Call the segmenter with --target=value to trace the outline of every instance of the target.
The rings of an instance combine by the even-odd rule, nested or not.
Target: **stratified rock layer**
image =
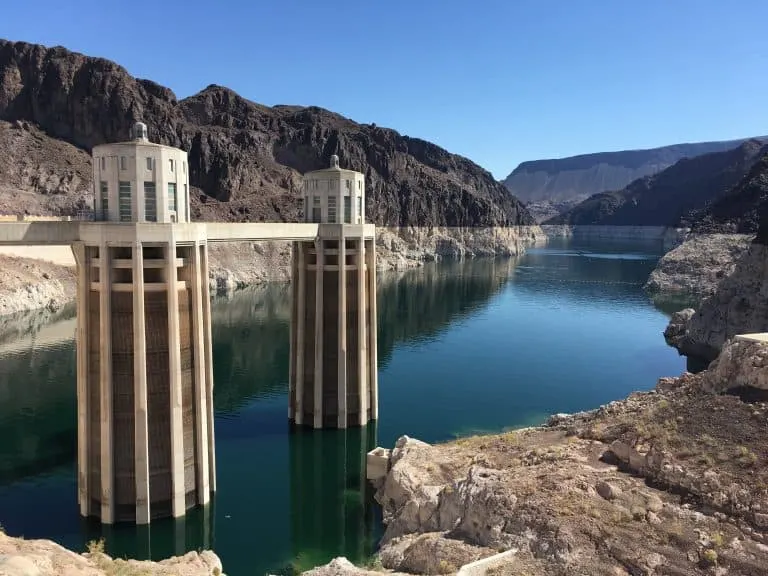
[[[727,141],[680,144],[651,149],[586,154],[567,158],[528,161],[520,164],[504,181],[509,190],[525,202],[565,201],[580,200],[590,195],[612,190],[620,190],[636,179],[656,174],[683,158],[691,158],[704,154],[736,148],[742,141]]]
[[[661,226],[689,226],[708,203],[717,199],[739,184],[752,168],[768,150],[761,140],[749,140],[734,149],[683,159],[657,174],[636,180],[621,190],[595,194],[561,215],[546,222],[551,224]]]

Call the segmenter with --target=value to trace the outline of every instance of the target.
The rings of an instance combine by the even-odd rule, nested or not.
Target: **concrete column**
[[[170,395],[170,414],[172,497],[172,517],[184,516],[185,512],[184,455],[183,448],[183,433],[182,386],[179,331],[178,288],[176,260],[176,247],[175,238],[171,238],[166,247],[166,278],[168,313],[169,373]]]
[[[288,401],[288,417],[289,421],[294,419],[296,396],[296,337],[297,315],[295,312],[298,294],[296,292],[296,282],[298,274],[297,264],[298,258],[298,243],[294,242],[291,245],[291,287],[290,310],[289,341],[289,369],[288,384],[289,388]]]
[[[209,491],[216,492],[216,472],[214,430],[214,412],[213,391],[214,381],[212,349],[209,268],[207,244],[202,249],[201,259],[202,271],[201,275],[203,320],[204,356],[206,371],[206,400],[208,435]]]
[[[347,428],[347,329],[346,314],[347,310],[346,293],[346,251],[344,230],[341,226],[338,244],[338,377],[337,395],[338,405],[338,411],[337,424],[338,428]]]
[[[315,356],[314,363],[314,428],[322,428],[323,422],[323,391],[322,380],[323,358],[323,277],[324,243],[322,239],[316,239],[315,243],[316,251],[316,278],[315,287],[316,291],[315,312],[315,337],[314,341],[315,347],[314,352]]]
[[[367,254],[369,276],[368,296],[370,304],[369,325],[370,341],[369,363],[370,361],[370,387],[371,409],[371,418],[374,420],[378,419],[378,377],[377,354],[377,282],[375,240],[370,240],[370,245]]]
[[[306,261],[305,256],[306,246],[297,242],[297,278],[293,287],[297,295],[296,341],[295,362],[295,374],[296,378],[295,387],[296,396],[294,421],[296,425],[303,425],[304,408],[303,404],[304,398],[304,357],[305,349],[306,311]]]
[[[113,484],[113,424],[111,334],[111,259],[110,248],[105,241],[99,246],[100,322],[100,431],[101,519],[102,523],[109,524],[113,523],[114,515]]]
[[[87,516],[90,498],[88,483],[89,472],[88,445],[88,354],[89,348],[87,327],[89,311],[88,300],[90,289],[90,263],[87,259],[84,243],[75,243],[72,248],[77,267],[77,327],[76,342],[78,419],[77,423],[78,455],[78,499],[81,516]]]
[[[362,237],[356,242],[357,248],[357,298],[358,306],[357,310],[358,344],[358,377],[360,404],[359,423],[362,427],[368,423],[367,411],[369,402],[368,381],[369,362],[367,338],[366,297],[366,262],[365,241]]]
[[[207,281],[207,277],[203,278],[203,269],[201,255],[201,244],[196,242],[194,246],[191,270],[192,292],[192,313],[194,363],[195,423],[196,452],[197,498],[198,504],[205,505],[210,501],[208,446],[207,378],[205,360],[205,331],[203,314],[203,292],[202,283]]]
[[[141,241],[136,241],[132,248],[133,321],[134,373],[135,435],[134,447],[135,451],[136,513],[136,524],[150,524],[150,516],[148,412],[148,398],[146,360],[146,336],[145,315],[143,247]]]

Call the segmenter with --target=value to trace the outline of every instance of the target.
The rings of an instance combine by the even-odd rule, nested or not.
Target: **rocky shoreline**
[[[636,393],[586,413],[552,416],[546,425],[497,435],[466,438],[434,446],[402,436],[389,456],[386,476],[377,481],[376,499],[383,507],[386,528],[379,556],[383,568],[418,574],[448,574],[473,561],[507,550],[514,551],[490,573],[539,575],[714,574],[754,575],[768,573],[768,445],[763,441],[768,433],[768,344],[730,341],[718,360],[705,372],[660,379],[654,391]],[[315,576],[368,573],[339,562],[310,572]]]

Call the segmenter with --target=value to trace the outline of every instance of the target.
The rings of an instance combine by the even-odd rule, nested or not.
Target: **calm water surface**
[[[592,243],[583,245],[563,243],[532,250],[519,260],[495,260],[437,265],[409,272],[382,275],[379,291],[380,422],[363,430],[291,432],[287,422],[289,288],[280,285],[241,293],[229,301],[215,302],[213,324],[218,492],[211,506],[191,512],[184,520],[155,522],[148,529],[123,526],[104,528],[78,518],[75,475],[76,431],[74,312],[68,309],[32,335],[14,332],[12,323],[0,321],[0,524],[12,535],[50,538],[77,550],[102,534],[111,555],[157,559],[201,548],[214,548],[231,576],[302,570],[342,554],[358,562],[370,556],[381,533],[380,513],[364,480],[364,453],[376,444],[391,446],[402,433],[432,442],[474,432],[493,431],[539,423],[550,413],[588,409],[638,390],[651,388],[659,376],[679,374],[685,361],[664,344],[662,334],[668,313],[653,306],[641,289],[661,252],[653,245]]]

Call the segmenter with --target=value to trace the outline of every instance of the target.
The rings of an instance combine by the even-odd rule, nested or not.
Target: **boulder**
[[[701,381],[702,388],[707,392],[719,394],[734,389],[744,387],[768,391],[768,344],[759,342],[746,341],[735,339],[727,343],[716,360],[711,364]]]

